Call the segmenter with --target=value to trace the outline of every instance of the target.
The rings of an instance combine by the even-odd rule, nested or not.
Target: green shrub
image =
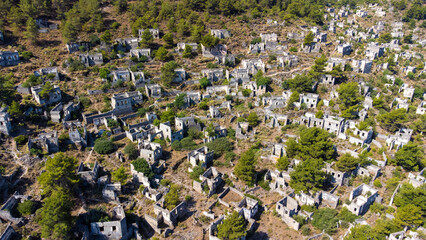
[[[233,144],[226,138],[218,138],[213,141],[205,145],[210,149],[208,150],[213,150],[215,155],[218,156],[222,156],[225,152],[229,152],[232,151],[233,147]]]
[[[134,165],[134,170],[138,172],[145,174],[143,175],[149,178],[153,178],[154,176],[154,174],[148,162],[143,158],[138,158],[132,162],[133,167]]]
[[[24,202],[20,203],[19,203],[17,208],[19,212],[22,216],[27,216],[31,214],[33,210],[34,206],[33,201],[29,200],[25,200]]]
[[[28,137],[23,135],[20,135],[14,138],[14,139],[18,145],[23,145],[28,141]]]
[[[106,138],[100,138],[95,141],[94,149],[97,153],[102,154],[108,154],[114,151],[115,146],[114,145],[112,141]]]

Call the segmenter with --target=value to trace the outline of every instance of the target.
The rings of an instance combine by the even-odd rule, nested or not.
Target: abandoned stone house
[[[262,105],[265,106],[266,109],[271,110],[284,108],[286,105],[287,100],[286,97],[282,96],[273,96],[269,97],[263,97],[262,100]]]
[[[369,165],[365,167],[357,166],[357,168],[355,171],[356,175],[359,176],[363,177],[367,177],[371,178],[371,181],[373,181],[381,175],[381,168],[378,166],[373,165]]]
[[[368,59],[369,57],[369,60],[373,60],[380,57],[384,55],[384,46],[380,45],[377,43],[370,43],[367,47],[365,51],[365,54]]]
[[[17,51],[12,52],[10,51],[0,51],[0,66],[4,67],[17,65],[21,62],[20,61],[19,55]]]
[[[184,51],[186,47],[186,46],[190,46],[192,48],[192,52],[196,52],[198,48],[198,44],[196,43],[187,43],[179,42],[181,43],[177,43],[177,50],[180,51]]]
[[[150,30],[149,28],[149,32],[150,32],[152,37],[155,39],[159,39],[160,37],[160,31],[159,29],[155,29],[151,28]],[[141,40],[143,33],[146,30],[144,29],[139,29],[138,31],[138,35]]]
[[[342,71],[344,70],[346,63],[346,59],[340,58],[334,58],[332,57],[327,60],[327,64],[325,68],[325,71],[332,71],[334,67],[339,66]]]
[[[128,231],[125,213],[123,208],[120,204],[112,209],[112,221],[102,222],[94,222],[90,223],[90,236],[105,239],[117,240],[122,239],[127,239],[133,234],[132,231]]]
[[[194,117],[181,117],[183,118],[176,117],[175,120],[175,126],[177,130],[183,130],[185,134],[187,132],[189,128],[195,128],[201,131],[201,127],[199,123],[196,123]]]
[[[260,53],[265,51],[265,43],[261,42],[261,43],[250,44],[249,47],[248,55],[249,54],[255,54]]]
[[[288,66],[289,67],[294,67],[298,64],[299,60],[298,56],[286,53],[284,53],[284,56],[279,56],[277,59],[278,62],[280,67],[284,67]]]
[[[185,103],[185,107],[189,107],[196,104],[200,103],[203,97],[199,91],[189,91],[185,92],[186,96],[184,97]]]
[[[132,91],[134,92],[129,92],[114,94],[111,98],[111,104],[114,114],[123,114],[132,112],[132,106],[143,102],[143,95],[138,91]]]
[[[59,144],[58,140],[57,131],[50,131],[52,132],[41,133],[35,138],[29,138],[28,141],[27,146],[28,144],[28,149],[31,150],[33,148],[41,149],[45,152],[50,153],[55,153],[59,151]]]
[[[225,53],[226,54],[216,55],[214,58],[217,64],[228,66],[235,66],[236,62],[236,56],[235,54],[231,54]]]
[[[134,49],[138,48],[139,40],[138,38],[128,38],[124,39],[115,39],[115,45],[117,50],[120,51],[127,52]]]
[[[41,85],[37,86],[31,87],[31,92],[34,99],[38,104],[43,105],[49,105],[58,102],[62,100],[62,95],[59,86],[54,85],[53,88],[52,92],[49,92],[49,96],[47,100],[43,98],[39,95],[43,88],[43,87],[44,86]]]
[[[178,68],[174,70],[174,71],[176,75],[176,76],[173,81],[174,82],[180,83],[181,82],[185,81],[188,77],[188,75],[185,69],[183,68]]]
[[[426,113],[426,102],[424,99],[419,105],[416,110],[416,114],[418,114],[422,115]]]
[[[360,73],[364,73],[367,74],[371,72],[372,64],[373,62],[369,60],[366,59],[362,60],[357,60],[353,59],[351,62],[351,66],[352,66],[354,72]]]
[[[208,58],[216,58],[226,56],[228,50],[226,45],[219,44],[216,46],[210,48],[206,47],[202,44],[201,43],[202,56]]]
[[[120,68],[118,69],[112,70],[108,77],[110,78],[113,85],[118,83],[119,81],[126,82],[131,80],[131,74],[129,70],[124,68]]]
[[[290,227],[296,230],[300,229],[300,224],[292,217],[298,214],[299,210],[298,211],[299,206],[296,200],[289,196],[287,196],[278,201],[276,205],[276,210],[278,214],[284,222],[285,223]]]
[[[306,205],[318,207],[320,205],[321,201],[321,192],[317,192],[316,194],[312,196],[308,194],[307,194],[302,191],[301,193],[295,194],[294,195],[295,200],[297,201],[299,205]]]
[[[140,71],[136,72],[130,71],[132,81],[135,86],[135,88],[144,87],[145,84],[149,83],[149,79],[146,78],[144,72]]]
[[[196,166],[200,166],[204,168],[206,168],[212,165],[213,161],[213,151],[209,151],[208,149],[209,148],[205,146],[190,152],[187,155],[188,162],[190,163],[192,167],[191,168]]]
[[[371,204],[373,204],[375,201],[380,203],[381,199],[378,194],[378,191],[369,185],[363,184],[351,190],[349,197],[350,204],[344,204],[344,206],[348,208],[349,211],[358,216],[363,215],[367,212]]]
[[[341,44],[337,46],[337,52],[343,56],[348,55],[350,55],[352,51],[352,46],[349,44]]]
[[[119,197],[118,196],[121,192],[121,183],[119,182],[115,183],[109,183],[105,184],[103,189],[102,190],[102,196],[109,202],[113,202],[120,203]]]
[[[65,105],[62,109],[63,113],[63,115],[62,119],[65,121],[69,121],[72,117],[72,113],[75,112],[80,109],[80,102],[76,103],[75,103],[72,101],[71,101],[66,104]]]
[[[77,171],[77,175],[79,175],[82,180],[84,184],[94,186],[97,182],[98,177],[101,170],[101,167],[97,161],[92,166],[89,164],[85,165],[82,161],[80,164]]]
[[[412,133],[413,135],[413,130],[408,128],[400,128],[395,134],[391,135],[390,134],[386,140],[386,144],[389,148],[389,150],[395,149],[398,150],[408,143],[411,139]]]
[[[209,117],[214,118],[220,118],[222,117],[222,113],[220,112],[220,108],[216,106],[210,106],[209,109]]]
[[[264,85],[260,85],[258,86],[255,81],[252,81],[248,82],[244,82],[242,85],[242,89],[248,89],[251,91],[249,97],[255,97],[266,93],[266,86]],[[243,96],[242,94],[241,92],[241,96]]]
[[[235,69],[228,75],[230,76],[226,78],[231,78],[237,80],[237,83],[247,82],[251,80],[250,79],[249,70],[246,68],[237,68],[239,69]]]
[[[99,65],[103,64],[103,57],[101,53],[97,53],[95,54],[80,54],[79,57],[81,62],[87,67],[89,67],[95,65]]]
[[[236,132],[235,135],[237,139],[247,139],[252,137],[255,135],[255,131],[250,127],[248,122],[238,122],[235,129]]]
[[[334,85],[336,82],[336,78],[329,74],[325,74],[321,76],[320,81],[321,83],[329,85]]]
[[[278,37],[276,33],[265,34],[261,33],[260,36],[261,40],[266,43],[267,42],[276,42],[278,41]]]
[[[345,122],[345,126],[343,127],[346,129],[347,135],[341,138],[348,139],[350,143],[363,146],[364,144],[368,144],[371,143],[374,133],[371,127],[365,130],[359,130],[357,126],[357,122],[350,120],[349,120]],[[343,136],[343,134],[342,133],[339,137]]]
[[[151,185],[150,179],[141,172],[136,171],[133,165],[134,164],[130,164],[131,169],[131,173],[133,182],[140,184],[141,184],[146,187],[150,187]]]
[[[302,104],[306,104],[307,108],[316,108],[317,105],[319,100],[319,96],[318,94],[310,93],[306,93],[304,94],[300,94],[300,105]]]
[[[230,90],[230,86],[226,85],[217,85],[213,86],[208,86],[206,89],[206,93],[210,95],[213,95],[218,93],[223,92],[226,94],[230,94],[231,88]]]
[[[323,119],[319,119],[315,117],[313,113],[307,112],[303,117],[303,115],[300,117],[299,124],[302,124],[310,128],[311,127],[316,127],[321,128],[331,133],[333,133],[337,136],[344,131],[344,118],[325,115]]]
[[[214,68],[216,69],[204,69],[201,71],[201,75],[202,77],[206,77],[210,82],[215,82],[219,80],[224,78],[223,69],[219,68]]]
[[[417,188],[418,187],[423,186],[421,185],[426,184],[426,179],[424,175],[426,168],[424,168],[416,175],[410,172],[408,175],[409,183],[413,185],[413,187]]]
[[[42,79],[51,80],[60,80],[60,76],[57,67],[45,67],[47,68],[42,68],[37,71],[34,72],[34,75],[37,77],[41,77]]]
[[[140,141],[138,144],[138,148],[140,151],[140,157],[143,158],[148,161],[148,162],[151,165],[158,162],[162,156],[162,148],[160,144],[158,143],[151,142],[147,141]]]
[[[160,234],[164,231],[167,237],[167,232],[171,231],[171,229],[174,229],[180,219],[183,219],[186,215],[188,211],[187,207],[187,203],[184,201],[180,202],[176,207],[169,211],[164,205],[164,197],[154,204],[154,216],[147,214],[144,215],[144,218],[153,229],[156,232]]]
[[[411,102],[414,96],[415,88],[411,87],[406,84],[402,84],[399,90],[399,92],[403,91],[403,96],[404,98],[408,98]]]
[[[81,147],[82,148],[86,147],[87,145],[88,134],[85,126],[82,126],[84,127],[79,129],[79,128],[75,126],[71,126],[69,130],[69,140],[71,143]]]
[[[10,134],[12,130],[12,126],[10,120],[10,116],[8,112],[8,107],[0,107],[0,133],[2,133],[6,135],[10,135]]]
[[[325,163],[325,166],[323,170],[330,176],[330,183],[335,184],[338,186],[348,185],[349,181],[350,176],[351,178],[352,173],[348,171],[346,172],[344,172],[337,170],[333,167],[334,165],[334,163],[330,164],[331,163]]]
[[[201,194],[204,193],[209,197],[216,193],[218,193],[221,186],[223,182],[222,177],[222,173],[218,172],[216,168],[212,167],[209,167],[203,174],[199,176],[199,180],[194,180],[193,183],[193,189]]]
[[[271,156],[275,159],[276,159],[280,158],[284,156],[286,152],[285,147],[283,144],[274,144],[273,148],[272,146]]]
[[[211,35],[217,38],[222,39],[230,37],[231,35],[230,31],[225,29],[211,29],[210,32]]]
[[[320,44],[316,42],[312,42],[311,44],[306,44],[302,43],[301,49],[302,48],[301,52],[306,53],[317,53],[321,52],[322,48],[321,50],[321,46]]]
[[[91,46],[91,43],[87,42],[80,42],[78,43],[73,42],[69,43],[66,43],[66,48],[69,54],[79,51],[81,47],[84,50],[89,50]]]
[[[233,208],[242,216],[243,216],[246,221],[251,221],[257,213],[259,208],[258,202],[256,200],[246,196],[240,191],[232,187],[227,187],[218,197],[218,202],[229,208]]]
[[[139,59],[140,58],[143,56],[147,57],[149,59],[151,55],[151,49],[131,49],[130,52],[130,57],[135,57]]]
[[[340,197],[328,192],[322,191],[321,192],[321,204],[327,207],[333,208],[336,209],[339,203],[339,201]]]
[[[17,212],[16,209],[19,203],[23,202],[26,200],[30,199],[30,197],[25,195],[21,195],[16,192],[1,206],[0,211],[0,217],[2,220],[10,222],[19,226],[22,226],[24,223],[24,219],[14,214],[15,213]]]
[[[265,72],[266,68],[266,66],[261,59],[243,59],[241,62],[242,68],[248,69],[249,74],[255,75],[258,71],[260,71]]]
[[[289,172],[281,172],[277,170],[268,170],[264,176],[264,180],[269,182],[269,186],[273,192],[274,191],[275,191],[282,195],[284,195],[284,190],[286,190],[289,186],[290,177]]]
[[[321,43],[326,43],[327,41],[327,33],[318,33],[315,37],[314,41]]]
[[[159,127],[157,128],[156,129],[156,133],[161,132],[163,138],[165,139],[169,139],[171,144],[172,143],[175,141],[180,141],[183,137],[183,130],[179,130],[173,131],[172,127],[170,122],[166,122],[164,123],[160,123]]]
[[[204,138],[203,139],[204,143],[212,142],[213,141],[218,138],[225,137],[227,136],[227,131],[226,127],[223,127],[219,125],[215,125],[214,128],[214,135],[212,136],[211,137],[209,133],[206,129],[205,127],[203,130],[203,134]]]
[[[156,189],[149,187],[145,187],[142,191],[142,195],[146,197],[148,199],[156,202],[160,200],[163,195],[164,192],[168,192],[165,190],[167,190],[166,188],[161,186],[160,188]]]
[[[162,95],[162,90],[160,85],[158,84],[146,84],[145,86],[145,90],[148,97],[156,98],[160,98]]]

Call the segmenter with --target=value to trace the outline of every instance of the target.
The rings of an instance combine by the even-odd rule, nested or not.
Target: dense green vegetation
[[[244,219],[237,211],[233,211],[232,213],[227,216],[217,228],[218,230],[217,234],[218,238],[226,240],[236,240],[241,238],[242,237],[246,236],[246,224]]]

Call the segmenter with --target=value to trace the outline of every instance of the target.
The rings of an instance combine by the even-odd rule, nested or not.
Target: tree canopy
[[[71,197],[63,188],[59,188],[52,191],[50,196],[46,198],[39,214],[39,218],[38,222],[41,227],[41,238],[66,239],[70,239],[69,232],[72,226],[72,222],[71,209],[73,205],[73,201],[70,201]]]
[[[379,123],[381,127],[390,132],[394,132],[401,128],[406,121],[406,110],[402,108],[401,109],[393,110],[389,112],[386,112],[377,116],[377,118],[376,118]]]
[[[104,137],[100,138],[95,141],[94,148],[95,151],[100,154],[108,154],[113,152],[115,148],[115,147],[112,141]]]
[[[78,177],[75,172],[77,168],[77,162],[76,158],[68,156],[61,152],[56,154],[53,158],[48,158],[45,167],[45,171],[39,176],[38,180],[44,191],[43,192],[44,194],[48,194],[55,189],[59,188],[68,189],[72,189],[74,185],[78,182]]]
[[[412,142],[410,142],[405,145],[398,151],[395,153],[395,157],[391,161],[391,163],[393,163],[399,166],[401,166],[407,170],[412,171],[419,171],[423,166],[424,155],[422,147]]]
[[[138,158],[132,162],[132,164],[137,172],[143,173],[144,175],[145,176],[151,179],[152,178],[154,177],[154,174],[148,162],[143,158]]]
[[[288,157],[284,156],[277,159],[276,168],[280,171],[285,171],[287,170],[290,163]]]
[[[255,149],[251,149],[247,151],[242,153],[240,158],[235,166],[234,171],[235,175],[241,180],[243,181],[248,185],[254,184],[255,166],[256,161],[255,156]]]
[[[330,161],[334,159],[336,155],[333,145],[333,143],[329,138],[328,132],[324,130],[319,128],[314,127],[302,130],[300,134],[300,138],[298,143],[293,139],[289,139],[287,142],[287,156],[291,158],[297,157],[303,160],[306,160],[310,158],[317,159],[323,161]]]
[[[315,192],[321,190],[324,182],[326,178],[325,172],[322,171],[323,163],[321,160],[313,159],[309,159],[302,162],[295,167],[294,171],[290,173],[290,186],[297,192],[303,191],[308,192],[312,191]]]
[[[241,217],[237,211],[233,211],[232,213],[225,217],[221,224],[219,224],[217,228],[218,230],[217,234],[218,238],[225,240],[237,240],[241,238],[242,237],[246,236],[246,226],[244,218],[242,216]]]
[[[282,87],[286,90],[290,89],[290,90],[299,92],[300,93],[307,92],[311,92],[313,91],[312,87],[313,87],[314,82],[313,78],[308,75],[304,74],[303,75],[297,74],[294,78],[285,80],[282,85]]]
[[[355,170],[359,162],[359,159],[355,157],[353,157],[350,153],[346,153],[342,155],[336,163],[336,166],[339,171],[346,172]]]
[[[178,65],[175,61],[171,61],[166,63],[161,67],[161,80],[164,85],[169,87],[173,81],[177,76],[176,72],[174,71],[178,66]]]

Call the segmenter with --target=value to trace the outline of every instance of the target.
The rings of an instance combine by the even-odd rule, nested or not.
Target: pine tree
[[[24,33],[25,38],[29,40],[34,43],[37,40],[38,32],[37,26],[35,20],[32,18],[28,18],[26,25],[26,30]]]
[[[20,108],[20,105],[15,101],[14,100],[8,110],[9,114],[14,118],[20,118],[22,116],[22,112]]]
[[[152,43],[153,39],[153,37],[150,31],[148,30],[150,29],[145,29],[142,34],[141,38],[142,38],[141,42],[140,42],[142,46],[148,46]]]
[[[185,45],[185,48],[182,54],[182,57],[185,58],[192,58],[193,54],[192,51],[192,47],[188,45]]]
[[[254,181],[255,167],[256,160],[255,157],[255,152],[252,148],[242,154],[235,167],[234,170],[235,175],[241,180],[245,182],[246,184],[251,185],[252,185]]]
[[[72,202],[69,195],[62,187],[58,189],[53,191],[50,196],[45,199],[43,207],[41,209],[38,222],[41,227],[41,238],[62,239],[66,239],[69,237],[68,234],[72,226],[72,221],[71,212]]]
[[[174,44],[173,35],[172,33],[168,33],[164,35],[163,38],[164,42],[166,43],[165,47],[168,48],[173,48]]]
[[[230,215],[227,216],[217,228],[218,230],[217,236],[221,239],[232,240],[236,240],[241,238],[242,237],[246,236],[246,226],[244,218],[242,216],[241,217],[237,211],[233,211]]]
[[[289,163],[288,157],[284,156],[282,157],[277,160],[276,167],[279,171],[284,171],[288,169]]]
[[[168,58],[168,52],[164,47],[160,47],[157,51],[155,55],[155,58],[160,61],[164,61],[163,62],[167,60]]]

